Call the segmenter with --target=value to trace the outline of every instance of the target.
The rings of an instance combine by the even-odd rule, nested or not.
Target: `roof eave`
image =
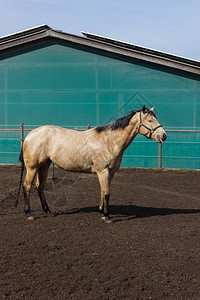
[[[0,51],[4,51],[10,48],[11,48],[27,44],[28,43],[36,41],[44,38],[50,36],[51,28],[46,25],[45,25],[38,27],[38,31],[37,28],[29,29],[29,30],[17,33],[10,36],[4,37],[0,39]]]
[[[149,51],[147,49],[140,47],[134,47],[134,44],[131,49],[123,45],[123,43],[115,44],[107,42],[109,41],[100,40],[90,37],[91,36],[83,37],[79,36],[62,32],[62,31],[55,30],[46,25],[42,25],[37,27],[5,37],[0,38],[0,51],[4,51],[10,48],[23,45],[41,40],[48,37],[59,39],[68,42],[72,44],[81,45],[91,49],[92,50],[99,50],[105,53],[114,54],[123,57],[146,62],[157,65],[163,66],[174,69],[183,71],[189,73],[200,75],[200,63],[193,61],[185,59],[181,61],[174,56],[173,55],[167,56],[163,54],[156,51]]]

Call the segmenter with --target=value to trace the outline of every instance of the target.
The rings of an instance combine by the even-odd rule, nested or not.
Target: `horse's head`
[[[139,133],[145,136],[150,139],[155,139],[157,143],[162,143],[166,140],[167,136],[165,131],[162,126],[158,121],[156,116],[154,112],[153,113],[154,108],[150,109],[147,109],[145,105],[144,105],[141,111],[139,111],[139,122],[138,133]]]

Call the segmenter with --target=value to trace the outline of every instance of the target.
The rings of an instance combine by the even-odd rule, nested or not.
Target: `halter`
[[[138,131],[138,133],[140,133],[140,129],[142,126],[149,131],[145,134],[143,135],[149,139],[151,139],[152,134],[159,128],[162,127],[162,124],[160,124],[156,127],[152,129],[151,129],[142,123],[141,110],[140,113],[140,123]],[[149,136],[146,135],[150,134],[149,135]]]

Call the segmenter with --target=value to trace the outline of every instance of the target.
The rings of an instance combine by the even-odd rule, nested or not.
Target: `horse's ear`
[[[142,110],[142,111],[144,114],[146,110],[147,110],[145,105],[143,105]]]
[[[151,108],[150,111],[153,111],[155,108],[155,106]]]

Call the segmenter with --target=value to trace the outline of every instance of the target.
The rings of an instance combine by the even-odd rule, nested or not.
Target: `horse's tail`
[[[23,145],[22,143],[21,151],[19,157],[19,159],[21,163],[21,174],[19,186],[17,197],[15,201],[14,206],[17,207],[18,203],[18,201],[19,197],[22,184],[24,169],[24,165],[23,150]]]

